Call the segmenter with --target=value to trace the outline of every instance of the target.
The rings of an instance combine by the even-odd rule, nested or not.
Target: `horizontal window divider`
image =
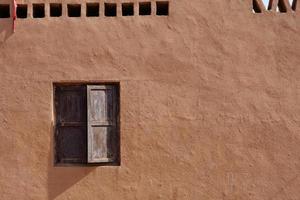
[[[87,124],[86,122],[61,122],[57,124],[58,126],[63,127],[69,127],[76,126],[76,127],[80,126],[84,127],[88,125]]]
[[[115,124],[99,124],[101,125],[97,124],[90,124],[91,127],[114,127],[117,125]]]

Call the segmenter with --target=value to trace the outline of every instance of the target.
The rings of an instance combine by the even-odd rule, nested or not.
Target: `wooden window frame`
[[[120,166],[120,105],[120,82],[98,82],[72,83],[66,82],[68,83],[64,83],[54,82],[53,85],[53,107],[54,123],[53,127],[54,133],[53,132],[54,138],[54,166]],[[57,88],[62,87],[66,88],[71,87],[80,87],[85,88],[86,92],[86,124],[80,124],[85,126],[86,143],[85,146],[87,148],[82,151],[86,151],[85,161],[81,162],[68,162],[66,161],[62,162],[58,159],[59,153],[57,148],[59,144],[60,144],[58,140],[60,135],[59,136],[58,129],[59,125],[58,122],[59,116],[59,112],[57,109],[57,100],[58,96],[56,92]],[[90,96],[88,95],[88,91],[89,87],[96,88],[113,88],[115,96],[112,102],[113,110],[115,116],[113,120],[114,125],[114,130],[113,134],[114,142],[113,146],[115,154],[113,159],[100,159],[92,161],[90,157],[90,150],[91,138],[89,138],[90,131],[89,126],[90,126],[89,119],[88,103]],[[69,125],[67,122],[63,125]],[[76,125],[77,124],[71,124],[71,126]],[[107,146],[105,147],[109,150]]]

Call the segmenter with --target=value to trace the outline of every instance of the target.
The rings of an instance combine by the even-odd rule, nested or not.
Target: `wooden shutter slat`
[[[86,114],[85,116],[86,110],[86,91],[83,91],[84,87],[74,86],[63,86],[57,89],[57,91],[59,95],[58,104],[59,104],[58,109],[58,117],[59,115],[58,121],[61,122],[86,122]]]
[[[88,109],[87,107],[88,117],[88,163],[94,163],[113,162],[116,158],[116,137],[117,131],[116,116],[116,91],[115,87],[111,86],[99,85],[87,85],[87,101]]]

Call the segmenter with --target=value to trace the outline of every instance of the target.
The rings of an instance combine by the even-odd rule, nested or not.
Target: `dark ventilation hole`
[[[8,4],[0,4],[0,18],[10,18],[10,5]]]
[[[151,2],[140,2],[139,5],[139,15],[151,15]]]
[[[273,0],[263,0],[261,1],[263,4],[265,9],[270,11],[271,9],[272,11]]]
[[[117,15],[117,5],[114,3],[105,3],[105,16],[112,17]]]
[[[68,11],[68,16],[71,17],[80,17],[81,15],[81,5],[79,4],[69,4],[67,5]]]
[[[134,4],[132,3],[123,3],[122,6],[122,15],[125,16],[133,16],[134,14]]]
[[[286,13],[287,12],[287,8],[284,2],[284,0],[278,0],[277,12],[284,13]]]
[[[62,4],[56,3],[50,3],[50,17],[58,17],[62,16]]]
[[[159,1],[157,2],[156,3],[156,15],[166,16],[169,15],[169,2],[167,1]]]
[[[294,0],[292,4],[292,10],[296,11],[297,5],[297,0]]]
[[[98,17],[99,15],[99,3],[87,3],[86,6],[86,16],[89,17]]]
[[[257,0],[253,0],[253,12],[256,13],[262,13],[262,11],[259,4],[258,4]]]
[[[45,16],[45,5],[43,4],[33,4],[33,18],[44,18]]]
[[[17,13],[17,18],[27,18],[27,12],[28,8],[26,4],[17,4],[17,8],[16,15]]]
[[[274,1],[270,0],[268,5],[267,10],[271,11],[272,10],[272,6],[273,2]]]

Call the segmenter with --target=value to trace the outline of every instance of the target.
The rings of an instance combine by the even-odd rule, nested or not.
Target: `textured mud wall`
[[[4,200],[62,200],[66,199],[79,200],[85,199],[118,200],[168,200],[230,200],[237,199],[265,200],[300,199],[300,83],[300,12],[281,14],[252,14],[250,0],[172,0],[170,4],[170,17],[147,16],[100,18],[54,18],[16,20],[16,33],[11,34],[11,19],[0,19],[0,137],[0,198]],[[62,81],[121,81],[121,167],[53,167],[53,108],[52,83]]]

